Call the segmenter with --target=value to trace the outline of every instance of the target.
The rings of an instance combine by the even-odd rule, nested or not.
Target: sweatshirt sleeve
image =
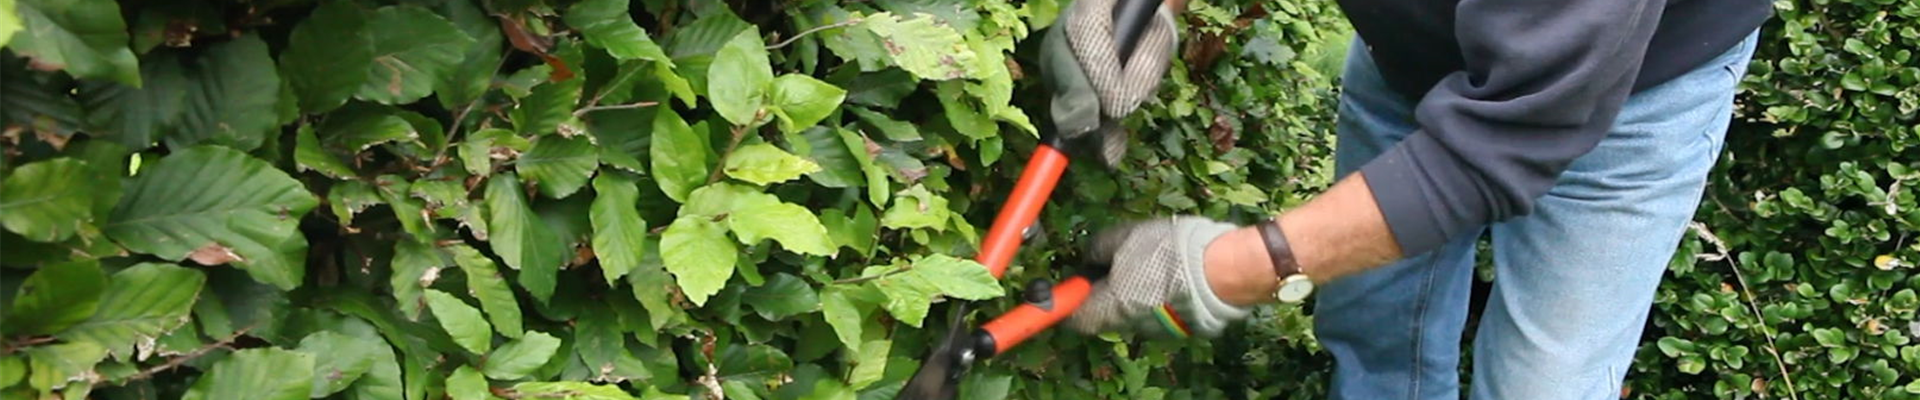
[[[1593,149],[1608,131],[1630,92],[1666,0],[1462,0],[1456,10],[1455,30],[1465,67],[1444,77],[1421,98],[1416,108],[1417,131],[1360,169],[1404,255],[1421,254],[1484,224],[1527,214],[1573,160]]]

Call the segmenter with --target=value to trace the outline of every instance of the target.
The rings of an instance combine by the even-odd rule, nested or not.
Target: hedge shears
[[[972,330],[963,320],[967,313],[968,303],[957,303],[946,334],[923,360],[921,366],[895,398],[906,400],[945,400],[954,398],[960,381],[975,362],[1001,354],[1064,320],[1083,304],[1092,292],[1092,283],[1088,275],[1076,275],[1054,283],[1036,281],[1025,288],[1022,304]],[[1069,163],[1068,153],[1062,151],[1071,143],[1050,132],[1044,136],[1028,160],[1012,191],[991,226],[975,259],[987,268],[996,279],[1002,277]],[[1160,0],[1119,0],[1113,12],[1113,29],[1121,60],[1127,60],[1153,17]]]

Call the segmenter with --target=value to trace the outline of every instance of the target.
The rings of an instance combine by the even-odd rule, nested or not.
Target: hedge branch
[[[785,39],[778,43],[766,46],[767,50],[775,50],[786,46],[803,37],[823,30],[844,27],[863,22],[865,18],[852,18],[850,19],[801,31],[792,37]]]
[[[186,354],[168,359],[165,363],[145,369],[127,378],[125,382],[132,382],[147,379],[158,373],[172,369],[203,356],[217,348],[227,348],[234,341],[254,327],[250,326],[241,329],[218,341],[204,346]]]
[[[1729,246],[1700,222],[1689,222],[1688,227],[1703,239],[1714,245],[1717,253],[1696,255],[1696,258],[1708,261],[1723,260],[1728,263],[1740,287],[1742,298],[1757,320],[1761,335],[1766,341],[1766,350],[1774,359],[1781,375],[1787,386],[1790,399],[1799,400],[1798,393],[1787,367],[1774,342],[1772,329],[1766,320],[1740,269],[1737,259],[1731,256]]]
[[[632,109],[651,107],[660,104],[654,101],[643,101],[639,102],[625,104],[604,106],[594,106],[582,108],[574,112],[575,117],[586,115],[585,114],[597,111],[609,110]]]

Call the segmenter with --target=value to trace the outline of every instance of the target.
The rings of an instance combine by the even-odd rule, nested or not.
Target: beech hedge
[[[1181,55],[1158,98],[1126,123],[1141,140],[1119,168],[1073,165],[1006,279],[995,280],[969,258],[1047,123],[1036,41],[1057,16],[1061,0],[935,0],[196,0],[190,1],[0,0],[0,331],[0,398],[375,399],[891,399],[963,302],[975,302],[974,321],[1014,306],[1026,281],[1071,275],[1087,233],[1128,217],[1190,213],[1248,222],[1298,204],[1329,184],[1337,77],[1350,35],[1332,1],[1196,0],[1182,20]],[[1897,0],[1780,1],[1739,100],[1739,117],[1694,228],[1673,261],[1624,396],[1635,398],[1915,398],[1920,394],[1917,307],[1918,177],[1920,4]],[[1265,308],[1222,341],[1150,342],[1051,331],[976,368],[963,383],[963,398],[1320,398],[1332,363],[1317,346],[1301,309]]]

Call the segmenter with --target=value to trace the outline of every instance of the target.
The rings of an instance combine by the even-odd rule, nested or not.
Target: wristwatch
[[[1277,217],[1259,224],[1259,231],[1266,246],[1278,281],[1277,289],[1274,295],[1275,299],[1283,303],[1296,304],[1305,300],[1314,290],[1314,283],[1300,268],[1281,229]]]

